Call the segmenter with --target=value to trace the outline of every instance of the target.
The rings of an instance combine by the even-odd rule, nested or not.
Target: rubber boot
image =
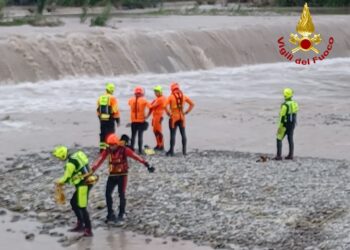
[[[174,156],[174,152],[171,148],[170,150],[166,152],[166,156]]]
[[[186,147],[187,149],[186,145],[183,145],[182,150],[183,155],[186,156],[187,154],[187,152]]]
[[[93,235],[91,228],[85,228],[84,231],[83,237],[92,237]]]
[[[82,222],[79,221],[75,224],[77,225],[73,228],[68,230],[70,232],[82,232],[84,231],[84,227]]]
[[[125,209],[126,205],[126,199],[120,199],[120,204],[119,208],[118,221],[120,221],[124,220]]]
[[[287,157],[284,158],[287,160],[293,160],[294,152],[294,143],[289,141],[289,153]]]
[[[289,150],[289,152],[288,156],[283,159],[289,160],[293,160],[293,151],[292,146]]]
[[[277,139],[277,154],[275,158],[273,158],[273,160],[277,160],[278,161],[282,160],[282,155],[281,157],[282,151],[282,141]]]
[[[115,222],[117,219],[114,213],[112,214],[108,214],[105,221],[107,223],[111,222]]]

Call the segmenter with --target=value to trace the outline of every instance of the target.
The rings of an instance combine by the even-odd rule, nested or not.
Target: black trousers
[[[126,200],[125,195],[127,183],[127,175],[123,175],[121,176],[109,176],[107,182],[106,189],[106,193],[105,193],[108,212],[107,218],[111,219],[115,218],[115,216],[113,208],[113,201],[112,194],[116,186],[118,186],[118,191],[120,202],[119,208],[119,212],[118,216],[121,217],[125,214]]]
[[[115,121],[113,120],[104,121],[100,120],[100,149],[104,149],[106,148],[105,139],[106,141],[106,136],[110,134],[115,132]]]
[[[182,139],[182,149],[184,156],[186,153],[186,149],[187,139],[186,135],[185,128],[183,125],[182,121],[177,121],[175,124],[174,128],[171,127],[171,119],[169,119],[170,138],[170,149],[169,151],[173,153],[174,151],[175,144],[176,138],[176,132],[177,128],[179,128]]]
[[[291,157],[295,156],[294,155],[294,135],[295,123],[287,123],[285,126],[286,129],[284,137],[287,136],[287,138],[289,146],[289,152],[288,156]],[[282,140],[277,139],[277,155],[279,158],[282,154]]]
[[[78,202],[79,197],[78,192],[78,190],[79,186],[76,186],[76,190],[73,195],[70,201],[71,206],[77,218],[77,221],[82,224],[83,224],[85,228],[91,228],[91,223],[87,209],[87,207],[79,207]],[[89,185],[88,187],[88,191],[86,199],[88,198],[88,195],[92,187],[92,185]]]
[[[143,140],[143,134],[145,127],[145,123],[141,123],[136,122],[132,123],[131,124],[131,147],[134,151],[135,139],[136,141],[136,135],[138,135],[138,151],[141,155],[142,154]]]

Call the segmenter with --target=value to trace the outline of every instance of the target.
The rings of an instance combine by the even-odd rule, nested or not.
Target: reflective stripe
[[[79,208],[85,208],[87,207],[88,197],[88,186],[85,185],[77,187],[77,203]]]

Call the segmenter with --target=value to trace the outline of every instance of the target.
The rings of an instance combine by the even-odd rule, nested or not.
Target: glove
[[[153,173],[155,170],[155,168],[150,166],[151,165],[147,162],[144,163],[145,167],[147,167],[147,169],[149,173]]]

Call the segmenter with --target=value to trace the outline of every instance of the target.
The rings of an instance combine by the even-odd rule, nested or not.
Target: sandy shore
[[[265,100],[247,100],[243,102],[226,99],[222,100],[206,98],[207,99],[194,98],[196,105],[194,112],[188,116],[187,121],[188,144],[189,150],[198,149],[211,149],[232,150],[246,152],[259,152],[265,154],[275,154],[275,142],[276,124],[279,101]],[[31,152],[38,152],[49,149],[58,144],[66,144],[70,146],[94,146],[98,145],[99,124],[94,112],[74,112],[74,116],[71,112],[56,112],[52,114],[45,114],[45,119],[41,119],[41,114],[34,112],[30,114],[10,114],[10,122],[20,123],[20,129],[11,129],[11,133],[2,132],[0,144],[1,159]],[[349,114],[337,114],[348,107],[349,101],[343,101],[318,103],[303,101],[301,105],[302,111],[299,116],[299,122],[295,132],[295,155],[339,159],[350,159],[349,151],[350,147],[349,141],[350,135],[349,129],[350,123]],[[128,110],[122,110],[122,126],[116,130],[118,134],[126,133],[130,135],[130,128],[125,127],[128,122]],[[144,143],[154,147],[155,141],[152,131],[148,130],[145,134]],[[169,133],[165,122],[164,125],[166,145],[169,145]],[[180,150],[180,135],[178,134],[177,150]],[[23,142],[29,143],[18,143],[18,137]],[[287,144],[283,153],[287,154]]]

